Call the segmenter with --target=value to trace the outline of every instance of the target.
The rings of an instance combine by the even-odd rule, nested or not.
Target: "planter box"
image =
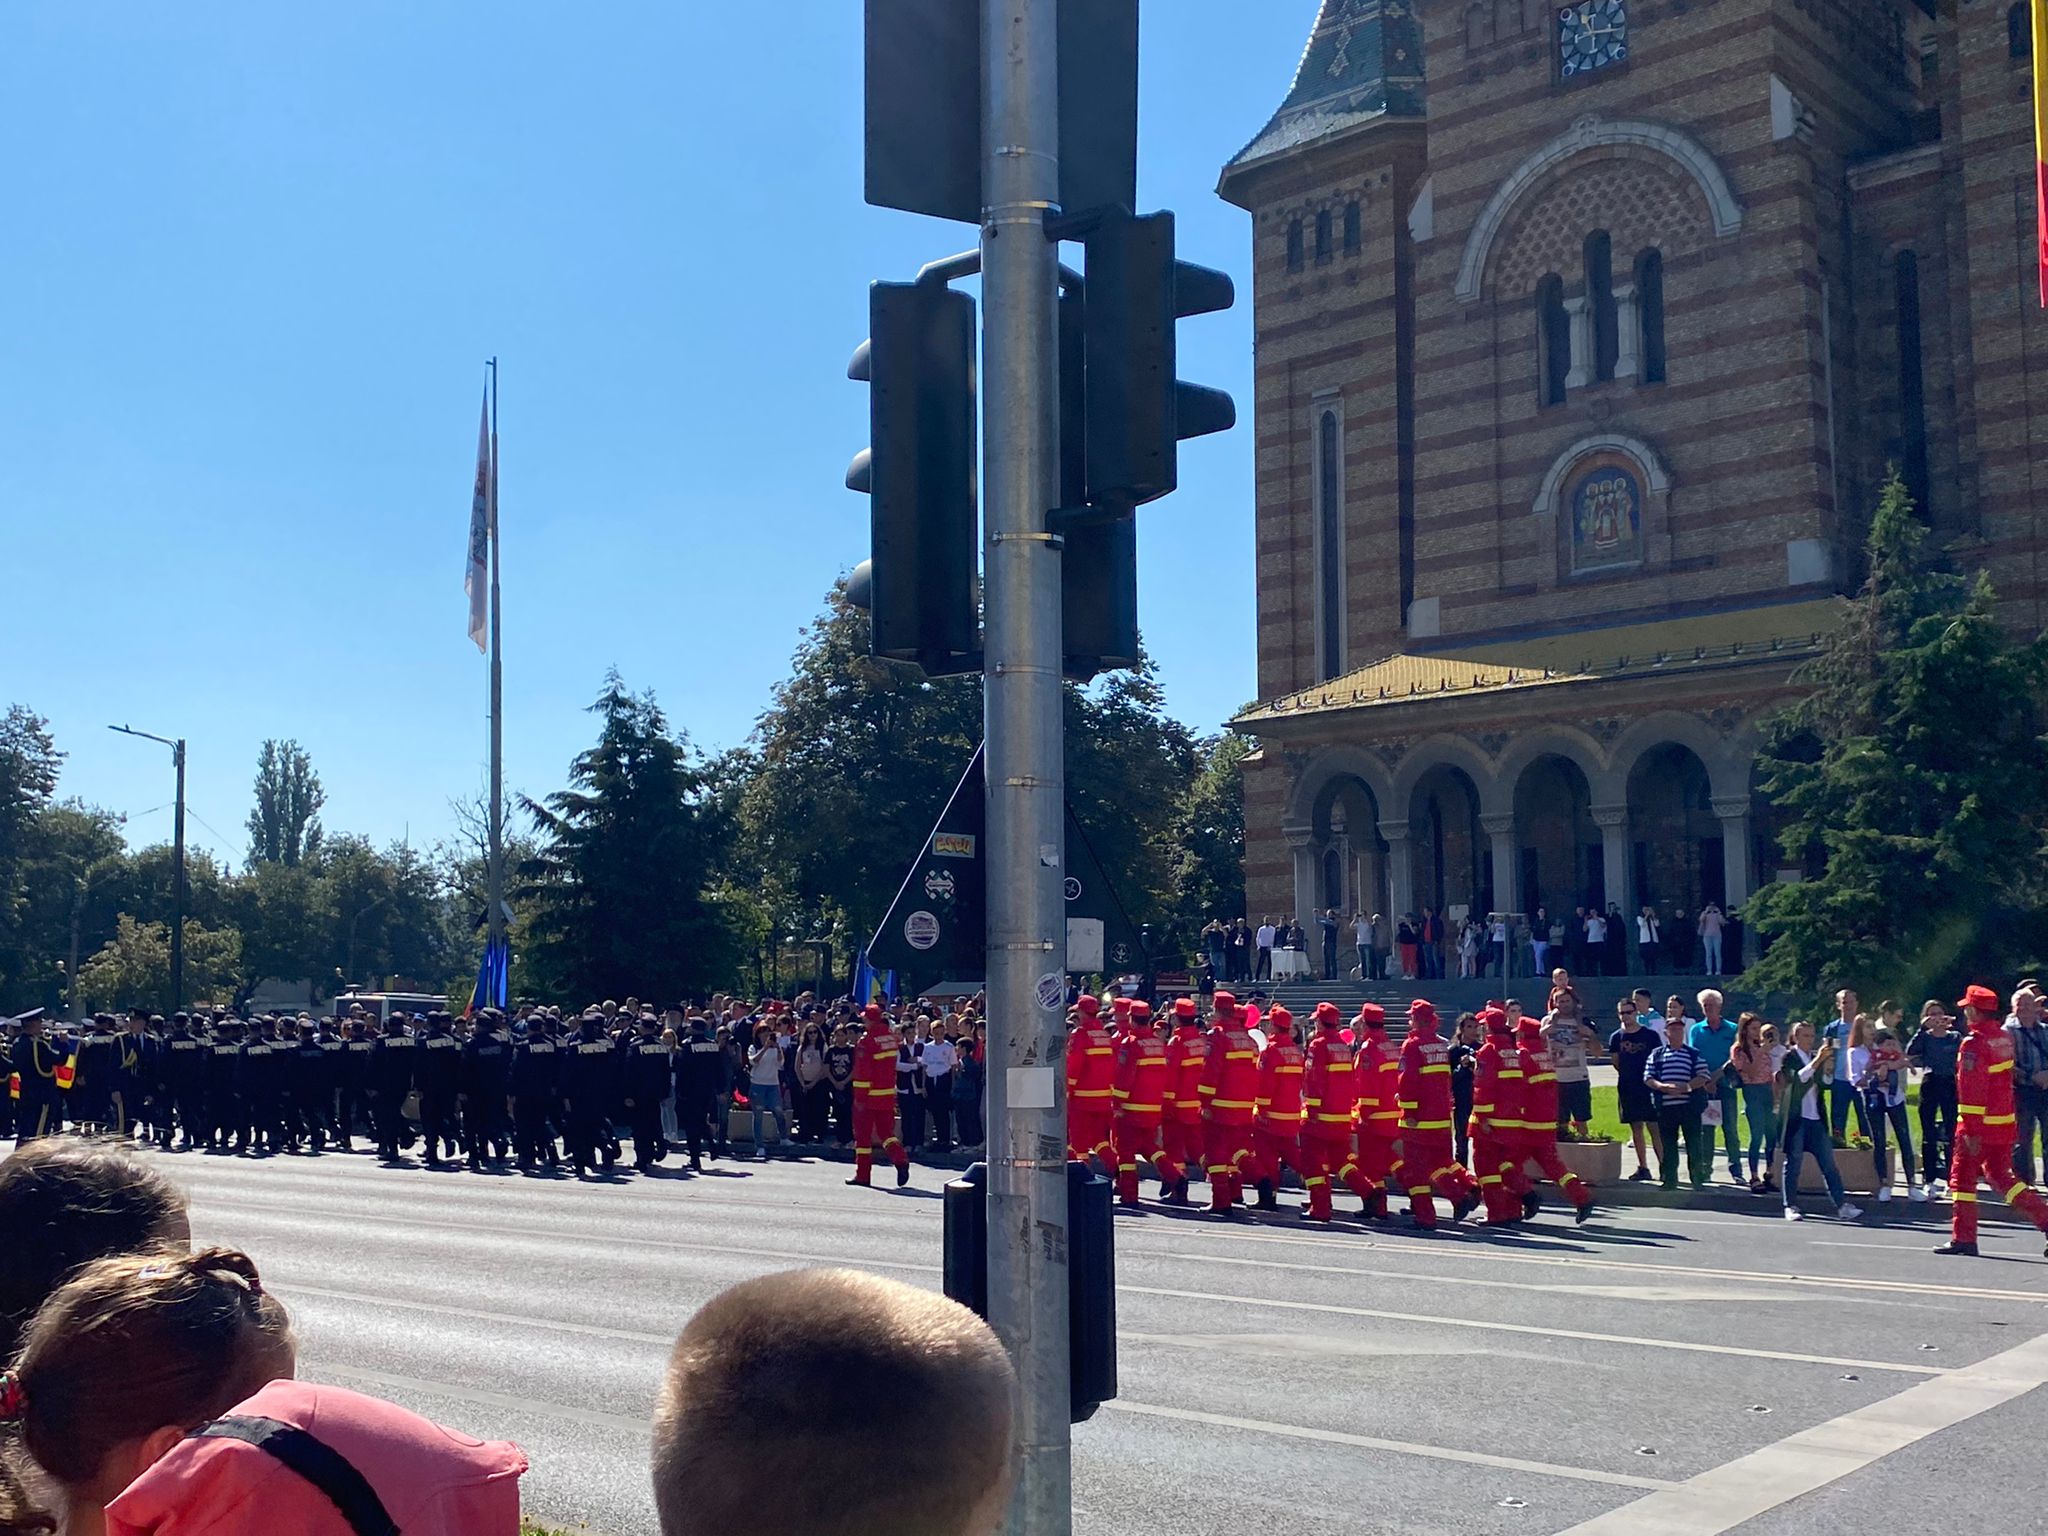
[[[1623,1147],[1620,1142],[1561,1142],[1557,1147],[1559,1158],[1569,1170],[1595,1186],[1616,1184],[1622,1181]]]
[[[752,1146],[753,1123],[751,1110],[741,1107],[732,1107],[728,1115],[728,1138],[731,1143]],[[776,1145],[779,1141],[777,1121],[772,1114],[763,1114],[763,1132],[767,1145]]]
[[[1834,1153],[1835,1162],[1845,1193],[1869,1195],[1874,1193],[1877,1187],[1874,1150],[1868,1148],[1837,1148]],[[1802,1157],[1802,1170],[1799,1188],[1800,1193],[1824,1194],[1826,1186],[1812,1157]],[[1782,1185],[1783,1157],[1782,1150],[1773,1157],[1772,1178]]]

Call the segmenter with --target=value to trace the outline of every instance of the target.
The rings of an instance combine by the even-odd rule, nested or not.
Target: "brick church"
[[[1959,564],[1989,569],[2011,623],[2038,631],[2048,595],[2037,476],[2048,497],[2048,325],[2037,305],[2028,11],[1989,0],[1324,0],[1295,79],[1272,119],[1223,170],[1220,195],[1251,214],[1255,256],[1258,700],[1233,723],[1259,742],[1245,773],[1250,913],[1347,912],[1567,910],[1589,899],[1694,919],[1703,902],[1740,903],[1759,881],[1787,878],[1753,783],[1754,741],[1856,586],[1862,529],[1891,464]]]

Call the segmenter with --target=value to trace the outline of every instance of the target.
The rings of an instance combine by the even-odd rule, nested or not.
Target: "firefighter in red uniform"
[[[1332,1179],[1342,1179],[1370,1211],[1379,1192],[1365,1176],[1352,1149],[1358,1113],[1359,1074],[1352,1044],[1345,1038],[1340,1010],[1328,1001],[1318,1003],[1314,1015],[1316,1029],[1307,1047],[1303,1086],[1302,1173],[1308,1193],[1307,1219],[1320,1222],[1334,1219]]]
[[[1519,1175],[1515,1146],[1521,1131],[1524,1075],[1514,1036],[1503,1010],[1489,1006],[1477,1016],[1486,1036],[1474,1059],[1471,1115],[1468,1130],[1473,1172],[1478,1182],[1489,1226],[1507,1225],[1523,1218],[1525,1201],[1519,1198],[1528,1181]]]
[[[1432,1004],[1418,997],[1409,1006],[1409,1029],[1400,1053],[1399,1091],[1402,1114],[1401,1177],[1405,1180],[1415,1224],[1423,1230],[1434,1230],[1437,1221],[1432,1191],[1439,1193],[1451,1204],[1453,1221],[1461,1220],[1481,1202],[1477,1185],[1454,1157],[1452,1128],[1455,1110],[1448,1047],[1439,1034],[1439,1022]]]
[[[895,1166],[899,1188],[909,1182],[908,1156],[896,1133],[898,1038],[881,1006],[870,1002],[864,1010],[865,1029],[856,1046],[852,1080],[856,1173],[847,1183],[868,1187],[877,1149]]]
[[[2048,1201],[2014,1173],[2012,1158],[2017,1139],[2014,1083],[2015,1051],[2013,1040],[2001,1026],[1999,997],[1989,988],[1972,984],[1958,1002],[1968,1026],[1958,1052],[1957,1078],[1958,1118],[1951,1166],[1952,1239],[1936,1253],[1977,1257],[1979,1179],[1987,1180],[2008,1205],[2048,1232]]]
[[[1129,1007],[1127,1020],[1117,1043],[1113,1083],[1115,1151],[1119,1202],[1132,1207],[1139,1203],[1139,1158],[1150,1159],[1158,1170],[1162,1161],[1161,1134],[1168,1075],[1165,1047],[1152,1025],[1150,1006],[1140,1000]]]
[[[1114,1168],[1113,1127],[1115,1046],[1100,1020],[1100,999],[1084,994],[1076,1006],[1074,1026],[1068,1038],[1065,1067],[1068,1102],[1068,1156],[1070,1160],[1097,1159],[1106,1171]]]
[[[1174,1034],[1165,1044],[1166,1086],[1162,1131],[1163,1149],[1159,1167],[1166,1204],[1187,1203],[1190,1166],[1202,1163],[1204,1154],[1202,1081],[1208,1045],[1194,999],[1183,997],[1174,1001]]]
[[[1400,1154],[1401,1120],[1398,1054],[1387,1039],[1384,1010],[1379,1004],[1362,1003],[1354,1023],[1358,1094],[1358,1169],[1363,1181],[1372,1186],[1363,1215],[1372,1220],[1386,1220],[1389,1215],[1387,1190],[1404,1188],[1405,1180]]]
[[[1258,1190],[1258,1209],[1278,1210],[1277,1187],[1284,1167],[1300,1169],[1305,1053],[1295,1037],[1291,1012],[1276,1005],[1266,1019],[1268,1041],[1259,1058],[1259,1082],[1254,1133],[1254,1175]]]
[[[1213,997],[1214,1023],[1208,1034],[1204,1073],[1200,1087],[1205,1116],[1207,1171],[1211,1189],[1211,1211],[1228,1215],[1238,1197],[1247,1170],[1253,1159],[1253,1131],[1259,1080],[1258,1050],[1233,995],[1220,990]]]
[[[1533,1216],[1541,1203],[1523,1170],[1532,1160],[1572,1203],[1577,1224],[1583,1224],[1593,1215],[1594,1195],[1593,1186],[1566,1167],[1557,1149],[1559,1098],[1556,1073],[1543,1033],[1540,1019],[1525,1015],[1516,1022],[1515,1037],[1523,1075],[1520,1129],[1509,1140],[1514,1178],[1511,1184],[1521,1196],[1524,1216]]]

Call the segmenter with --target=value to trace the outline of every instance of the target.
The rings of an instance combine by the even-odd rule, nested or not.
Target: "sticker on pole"
[[[1042,1011],[1051,1012],[1059,1011],[1064,1005],[1066,993],[1066,979],[1061,972],[1047,972],[1037,979],[1035,991],[1038,1006]]]
[[[903,931],[905,941],[913,948],[921,952],[931,950],[939,941],[941,929],[938,918],[929,911],[919,910],[911,913],[905,921]]]

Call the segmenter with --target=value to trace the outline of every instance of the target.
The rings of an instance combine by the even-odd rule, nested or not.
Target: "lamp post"
[[[171,1011],[176,1013],[183,1005],[183,927],[186,891],[185,842],[185,799],[186,743],[184,739],[169,739],[123,725],[108,727],[113,731],[156,742],[171,747],[175,776],[172,918],[170,939]]]

